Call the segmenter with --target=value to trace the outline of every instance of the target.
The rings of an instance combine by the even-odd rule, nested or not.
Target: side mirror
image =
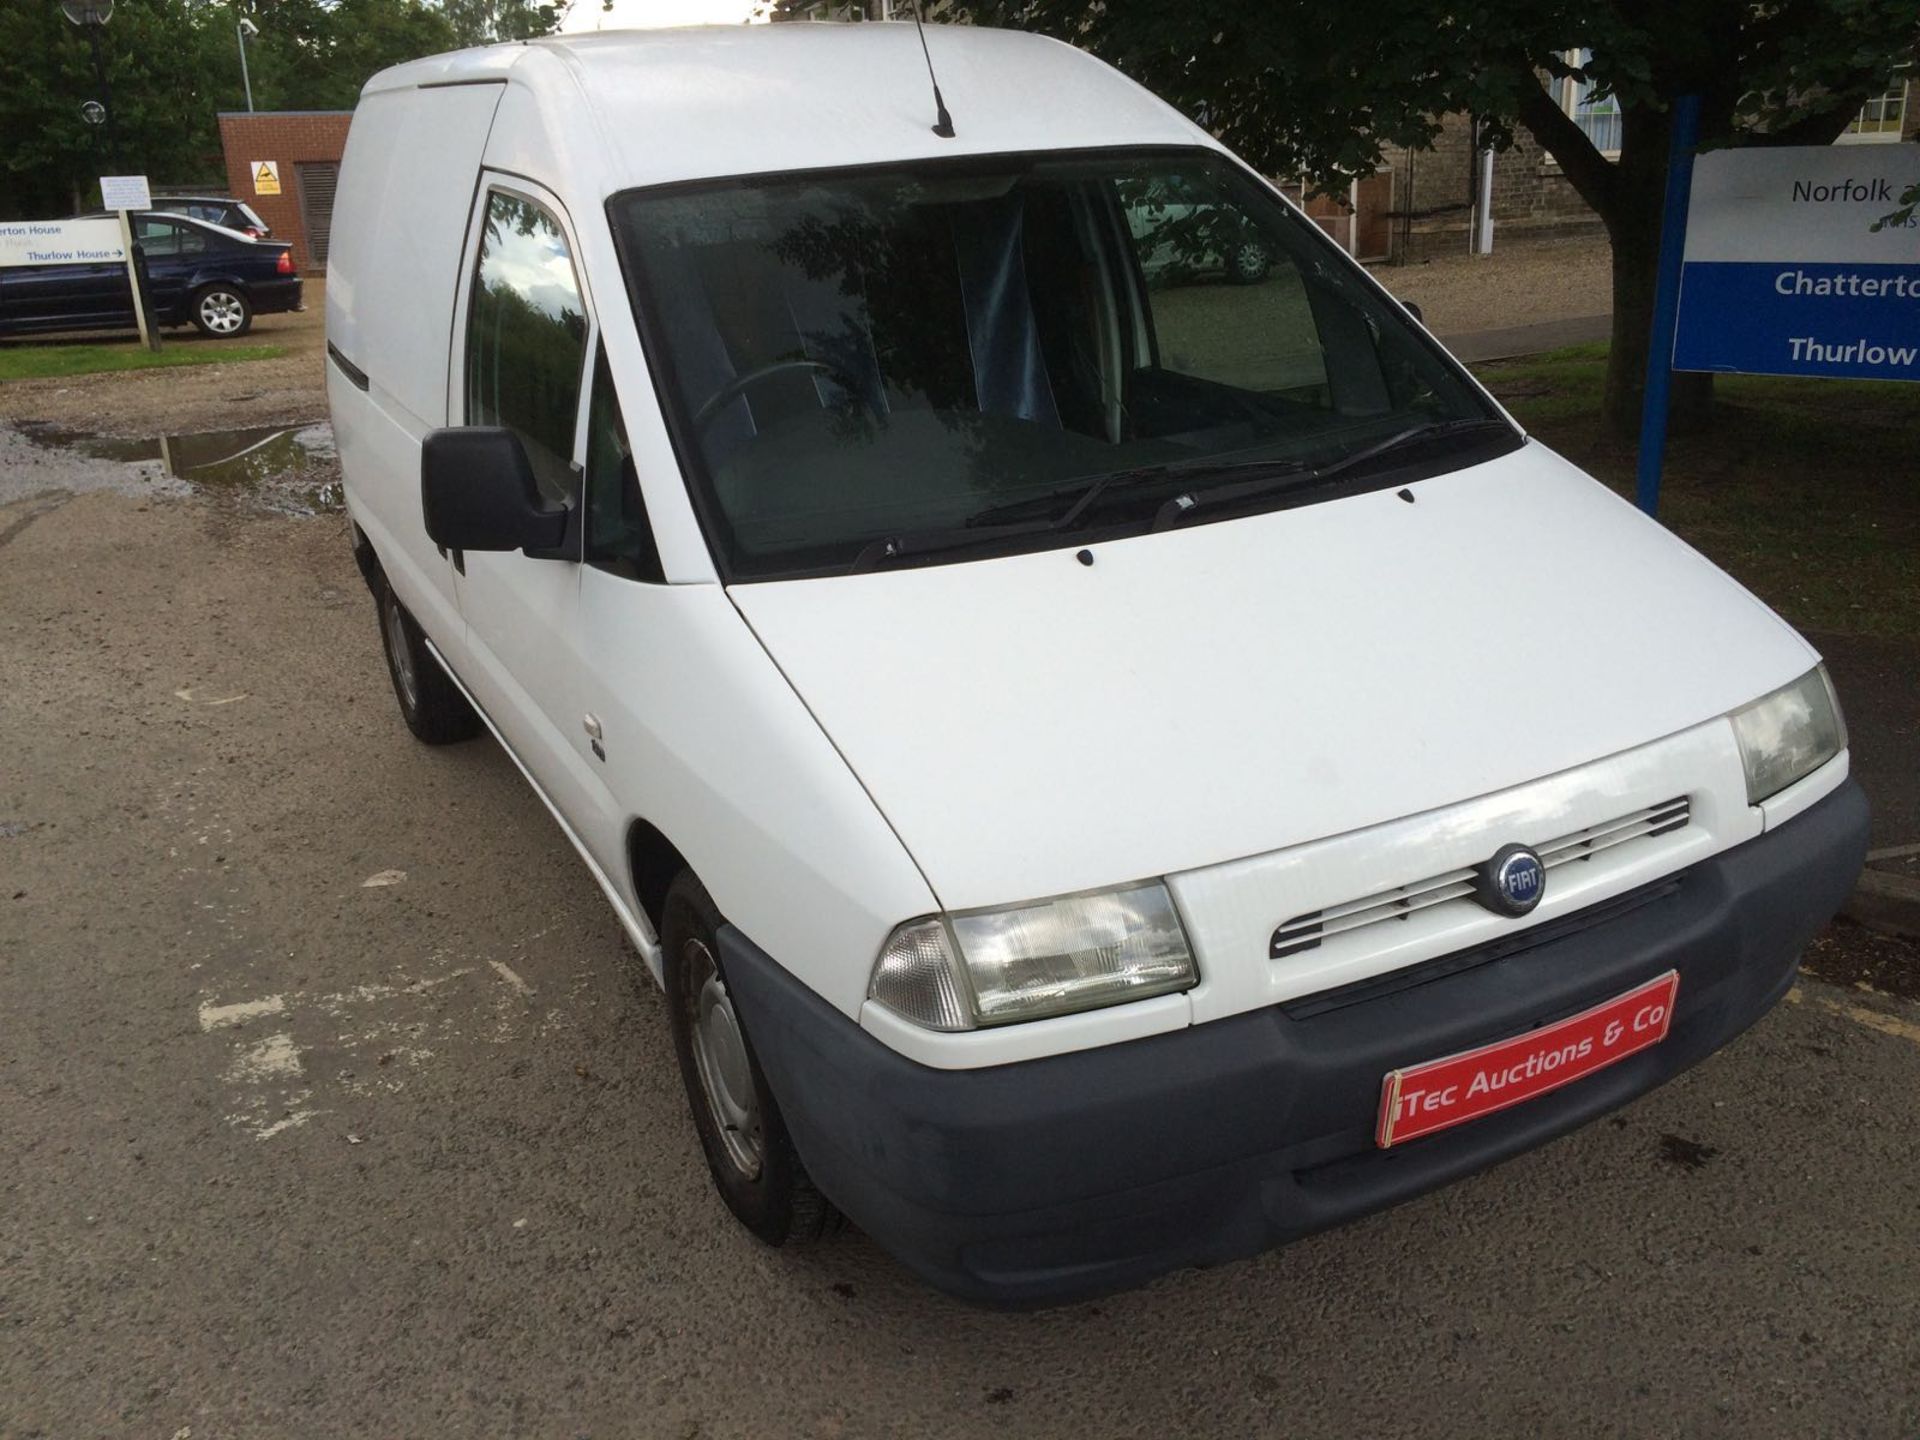
[[[1402,300],[1401,303],[1403,307],[1416,321],[1424,325],[1424,314],[1419,304],[1410,300]]]
[[[431,540],[448,550],[553,552],[564,542],[569,520],[568,509],[550,506],[538,489],[522,441],[512,430],[496,427],[452,427],[429,432],[422,445],[421,494],[425,527]]]

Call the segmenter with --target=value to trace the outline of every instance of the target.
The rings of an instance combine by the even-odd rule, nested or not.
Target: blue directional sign
[[[1695,160],[1672,368],[1688,370],[1920,381],[1920,217],[1875,231],[1873,223],[1899,210],[1901,194],[1920,178],[1920,144],[1724,150],[1701,155]]]

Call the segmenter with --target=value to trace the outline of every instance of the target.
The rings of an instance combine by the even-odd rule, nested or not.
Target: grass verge
[[[1891,382],[1741,376],[1718,376],[1713,416],[1704,426],[1669,437],[1660,519],[1800,628],[1920,639],[1920,386]],[[1636,447],[1607,437],[1599,419],[1607,347],[1592,345],[1476,367],[1481,377],[1532,433],[1625,496],[1634,493]]]
[[[60,377],[91,373],[274,359],[287,353],[287,346],[272,344],[237,345],[169,344],[156,354],[131,343],[115,344],[41,345],[0,345],[0,381]]]

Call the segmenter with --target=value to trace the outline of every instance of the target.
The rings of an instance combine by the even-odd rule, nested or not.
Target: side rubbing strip
[[[366,373],[350,362],[333,343],[329,342],[327,346],[327,352],[330,359],[353,385],[362,391],[369,390],[369,379]]]

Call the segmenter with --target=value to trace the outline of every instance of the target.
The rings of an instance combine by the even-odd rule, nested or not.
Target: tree
[[[148,174],[157,184],[208,183],[223,171],[216,115],[244,106],[236,23],[245,16],[259,28],[247,51],[254,101],[259,109],[351,109],[365,81],[380,68],[418,57],[497,39],[525,39],[554,30],[565,12],[565,0],[445,0],[444,4],[410,0],[119,0],[101,36],[123,171]],[[94,177],[111,170],[105,127],[89,127],[80,116],[84,101],[100,99],[85,34],[63,17],[57,0],[0,0],[0,218],[37,218],[68,213],[99,201]]]
[[[441,0],[441,7],[450,22],[458,43],[466,46],[533,38],[554,32],[567,11],[570,0],[556,0],[552,3],[537,3],[533,0]]]
[[[1199,120],[1258,168],[1343,189],[1349,176],[1372,172],[1386,146],[1430,144],[1443,114],[1464,111],[1483,117],[1498,140],[1524,125],[1601,219],[1611,242],[1614,312],[1604,411],[1610,424],[1624,433],[1636,423],[1647,353],[1673,100],[1689,92],[1702,96],[1702,145],[1830,143],[1899,64],[1920,53],[1920,0],[1462,0],[1375,0],[1359,8],[1307,0],[1103,0],[965,0],[963,18],[1047,32],[1091,50]],[[1548,85],[1571,74],[1619,101],[1622,135],[1617,156],[1603,155],[1555,99]],[[1682,376],[1675,385],[1676,414],[1699,409],[1710,394],[1710,376]]]
[[[68,213],[99,200],[94,177],[114,169],[106,128],[87,125],[80,113],[85,101],[105,99],[96,81],[85,33],[65,19],[54,0],[22,0],[0,7],[0,211],[0,215],[28,218]],[[211,55],[190,9],[177,0],[121,0],[100,40],[113,105],[119,167],[129,173],[198,176],[219,172],[213,99],[204,86]]]

